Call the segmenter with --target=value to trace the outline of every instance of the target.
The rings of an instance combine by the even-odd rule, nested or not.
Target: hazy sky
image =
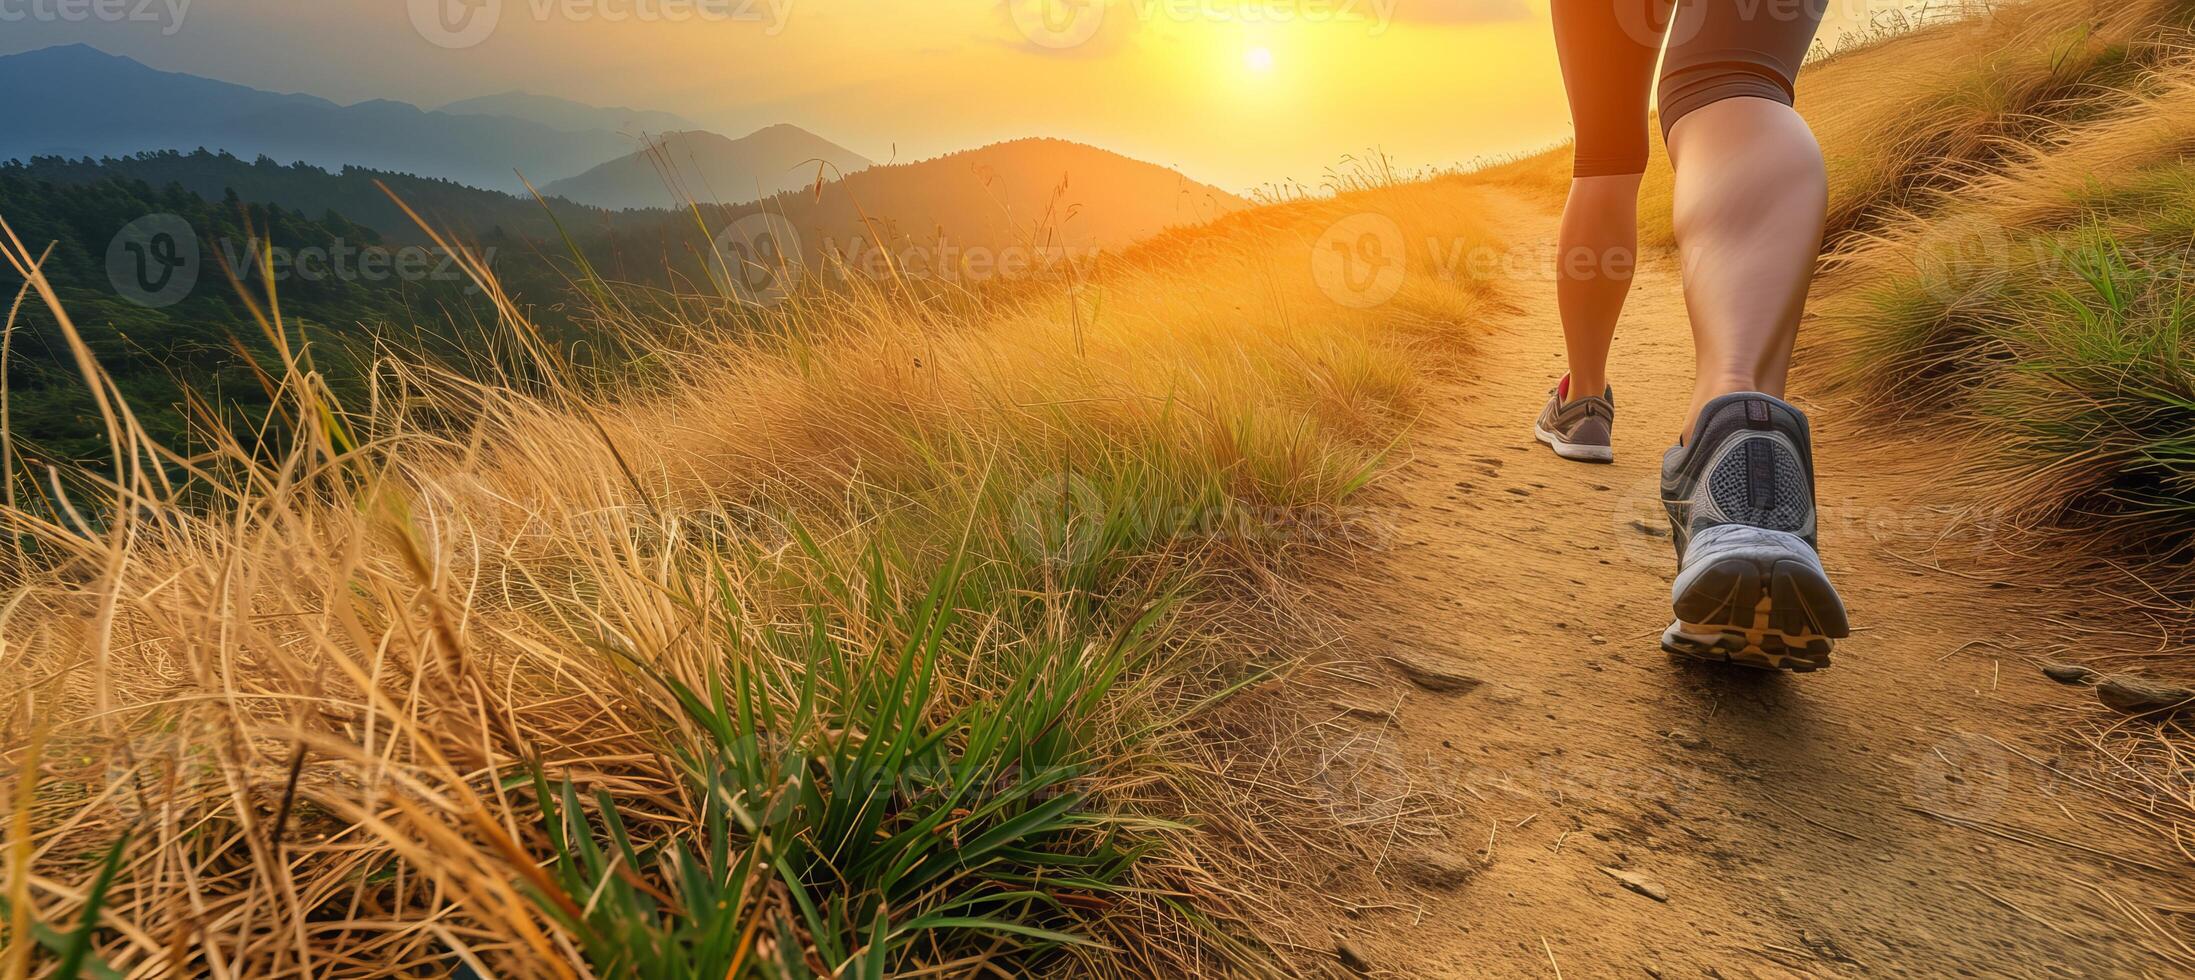
[[[1164,164],[1235,191],[1289,178],[1311,183],[1342,155],[1378,148],[1406,166],[1446,164],[1548,145],[1569,133],[1543,0],[0,0],[0,54],[79,41],[165,69],[348,102],[386,97],[428,106],[516,89],[602,104],[669,110],[734,136],[776,122],[793,122],[878,160],[919,158],[1007,138],[1042,134],[1080,140]],[[1831,36],[1898,0],[1833,0]]]

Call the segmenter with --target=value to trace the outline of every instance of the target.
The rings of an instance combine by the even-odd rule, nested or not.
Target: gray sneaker
[[[1563,400],[1571,380],[1566,375],[1551,392],[1548,402],[1535,421],[1534,432],[1538,441],[1546,444],[1560,457],[1576,461],[1595,463],[1612,463],[1613,459],[1611,439],[1614,410],[1612,386],[1599,395],[1589,395],[1567,403]]]
[[[1670,516],[1679,565],[1671,596],[1676,620],[1663,636],[1663,647],[1672,653],[1763,668],[1809,671],[1828,666],[1832,641],[1850,634],[1845,610],[1816,553],[1816,515],[1809,426],[1803,413],[1784,401],[1761,393],[1741,391],[1714,399],[1703,409],[1693,442],[1668,449],[1663,462],[1661,496]]]

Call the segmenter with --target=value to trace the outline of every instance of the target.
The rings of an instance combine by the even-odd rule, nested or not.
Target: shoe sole
[[[1565,459],[1581,462],[1605,464],[1613,462],[1613,447],[1568,443],[1536,422],[1534,428],[1535,438],[1550,447],[1556,455]]]
[[[1745,543],[1730,554],[1700,556],[1701,566],[1685,568],[1672,595],[1676,620],[1662,636],[1663,649],[1681,656],[1762,669],[1807,672],[1828,668],[1834,640],[1850,636],[1845,607],[1810,549],[1797,536],[1746,527]]]

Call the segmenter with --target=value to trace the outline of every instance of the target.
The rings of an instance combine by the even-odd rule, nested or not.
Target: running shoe
[[[1589,395],[1566,403],[1571,378],[1566,374],[1551,392],[1548,402],[1536,420],[1534,430],[1536,438],[1547,445],[1561,458],[1590,463],[1612,463],[1613,459],[1611,440],[1614,411],[1612,387],[1597,395]]]
[[[1672,591],[1675,621],[1663,636],[1663,647],[1674,654],[1763,668],[1807,672],[1828,666],[1832,641],[1850,635],[1845,608],[1823,569],[1816,547],[1816,512],[1809,426],[1805,414],[1784,401],[1760,392],[1739,392],[1718,397],[1703,408],[1693,441],[1668,449],[1663,461],[1661,495],[1671,521],[1679,567]]]

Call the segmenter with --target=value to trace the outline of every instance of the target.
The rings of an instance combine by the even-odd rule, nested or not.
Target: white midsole
[[[1567,459],[1598,462],[1613,462],[1613,447],[1575,444],[1564,441],[1559,436],[1540,425],[1535,420],[1534,433],[1537,440],[1550,446],[1557,455]]]

